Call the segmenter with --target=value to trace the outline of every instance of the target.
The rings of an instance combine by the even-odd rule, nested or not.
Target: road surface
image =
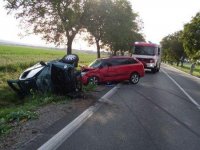
[[[200,110],[197,105],[200,104],[200,79],[196,79],[163,65],[161,71],[156,74],[149,73],[147,72],[145,76],[137,85],[133,85],[126,83],[121,84],[120,88],[109,98],[109,103],[104,104],[79,128],[63,143],[59,146],[58,150],[123,150],[121,149],[130,150],[196,150],[200,149]]]

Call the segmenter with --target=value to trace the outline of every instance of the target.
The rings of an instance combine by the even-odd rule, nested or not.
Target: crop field
[[[1,108],[5,106],[11,105],[16,102],[17,98],[13,91],[7,86],[7,80],[10,79],[18,79],[19,75],[21,74],[23,70],[32,65],[40,61],[46,61],[60,59],[67,53],[63,50],[46,49],[29,47],[12,46],[0,45],[0,108]],[[96,54],[94,53],[83,52],[75,51],[76,55],[77,53],[79,57],[79,64],[84,65],[86,65],[92,61],[96,58]]]

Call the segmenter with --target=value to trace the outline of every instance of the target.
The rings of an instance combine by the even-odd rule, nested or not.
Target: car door
[[[110,76],[108,74],[109,70],[108,72],[109,68],[109,64],[104,60],[99,68],[99,72],[98,70],[100,76],[101,82],[103,82],[107,81],[108,76]]]
[[[107,59],[104,63],[104,70],[102,70],[102,74],[104,79],[104,81],[112,81],[117,79],[118,75],[118,61],[116,59],[110,58],[111,59]]]
[[[131,73],[136,72],[138,72],[138,63],[135,59],[131,58],[122,58],[120,62],[119,68],[118,71],[119,72],[118,76],[118,80],[128,80],[130,77]]]
[[[114,58],[112,59],[108,62],[112,65],[108,67],[107,79],[110,81],[119,81],[123,80],[128,72],[128,70],[127,69],[123,69],[125,66],[124,67],[125,63],[125,58]]]
[[[117,76],[118,80],[123,80],[127,79],[128,76],[129,78],[130,70],[130,63],[128,58],[121,58],[117,61],[119,61],[118,70],[117,68],[118,72],[118,78]]]

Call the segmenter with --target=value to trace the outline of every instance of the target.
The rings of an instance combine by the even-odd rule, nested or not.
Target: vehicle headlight
[[[151,67],[155,66],[153,65],[155,64],[150,64]]]

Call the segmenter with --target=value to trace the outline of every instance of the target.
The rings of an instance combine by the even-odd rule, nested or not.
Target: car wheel
[[[157,65],[155,65],[157,66],[152,69],[151,70],[152,73],[157,73],[158,72],[158,68]]]
[[[134,73],[132,74],[131,74],[130,78],[130,82],[133,84],[137,84],[139,81],[140,77],[138,73]]]
[[[93,77],[89,77],[88,80],[88,84],[92,84],[95,85],[99,84],[99,78],[95,76],[91,76]]]
[[[157,72],[159,72],[160,68],[160,63],[157,69]]]

